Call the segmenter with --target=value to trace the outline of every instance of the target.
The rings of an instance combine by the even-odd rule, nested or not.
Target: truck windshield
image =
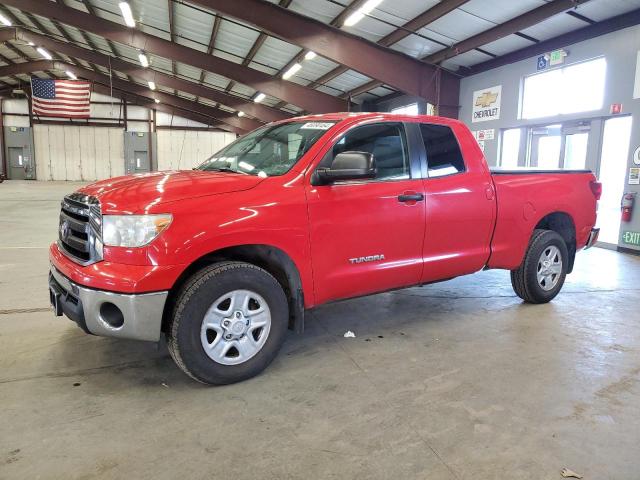
[[[293,166],[335,122],[291,122],[272,126],[266,126],[256,130],[237,140],[215,154],[195,169],[205,171],[219,171],[248,174],[264,177],[281,175],[289,171]]]

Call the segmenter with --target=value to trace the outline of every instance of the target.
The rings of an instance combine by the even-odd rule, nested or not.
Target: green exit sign
[[[626,244],[631,245],[640,246],[640,232],[636,232],[626,231],[622,233],[622,241]]]
[[[559,49],[553,51],[549,53],[549,64],[552,66],[558,65],[564,63],[564,60],[567,55],[567,52],[563,49]]]

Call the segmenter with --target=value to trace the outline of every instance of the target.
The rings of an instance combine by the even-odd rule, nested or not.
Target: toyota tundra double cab
[[[440,281],[486,269],[508,269],[515,292],[527,303],[547,303],[558,294],[573,267],[576,252],[596,242],[596,204],[602,190],[591,171],[491,171],[473,135],[463,123],[442,117],[341,113],[300,117],[264,126],[227,146],[193,170],[160,172],[114,178],[88,185],[63,199],[57,241],[50,246],[49,291],[55,314],[68,316],[89,334],[158,342],[164,334],[172,358],[185,373],[202,383],[227,384],[252,377],[265,369],[278,353],[288,329],[303,331],[305,311],[328,302]]]

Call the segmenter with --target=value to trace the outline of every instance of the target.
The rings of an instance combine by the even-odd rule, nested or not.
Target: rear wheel
[[[282,288],[275,278],[261,268],[242,262],[224,262],[207,267],[196,274],[184,286],[179,294],[167,338],[169,352],[178,366],[191,377],[201,382],[211,384],[226,384],[233,383],[255,376],[267,367],[276,356],[285,338],[288,320],[288,303]]]
[[[564,240],[558,233],[548,230],[535,230],[532,236],[522,264],[516,269],[511,271],[511,282],[516,294],[526,302],[536,304],[549,302],[558,294],[564,283],[567,271],[568,253],[567,246]]]

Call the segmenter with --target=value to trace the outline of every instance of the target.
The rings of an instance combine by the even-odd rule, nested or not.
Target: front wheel
[[[558,294],[564,283],[567,271],[568,253],[567,246],[564,240],[558,233],[548,230],[535,230],[532,236],[522,264],[516,269],[511,271],[511,281],[515,293],[526,302],[536,304],[549,302]]]
[[[212,384],[225,384],[234,383],[255,376],[267,367],[275,357],[284,341],[288,322],[288,304],[284,291],[276,279],[266,271],[254,265],[242,262],[224,262],[207,267],[194,275],[184,286],[178,296],[167,338],[169,352],[176,363],[186,374],[203,383]]]

